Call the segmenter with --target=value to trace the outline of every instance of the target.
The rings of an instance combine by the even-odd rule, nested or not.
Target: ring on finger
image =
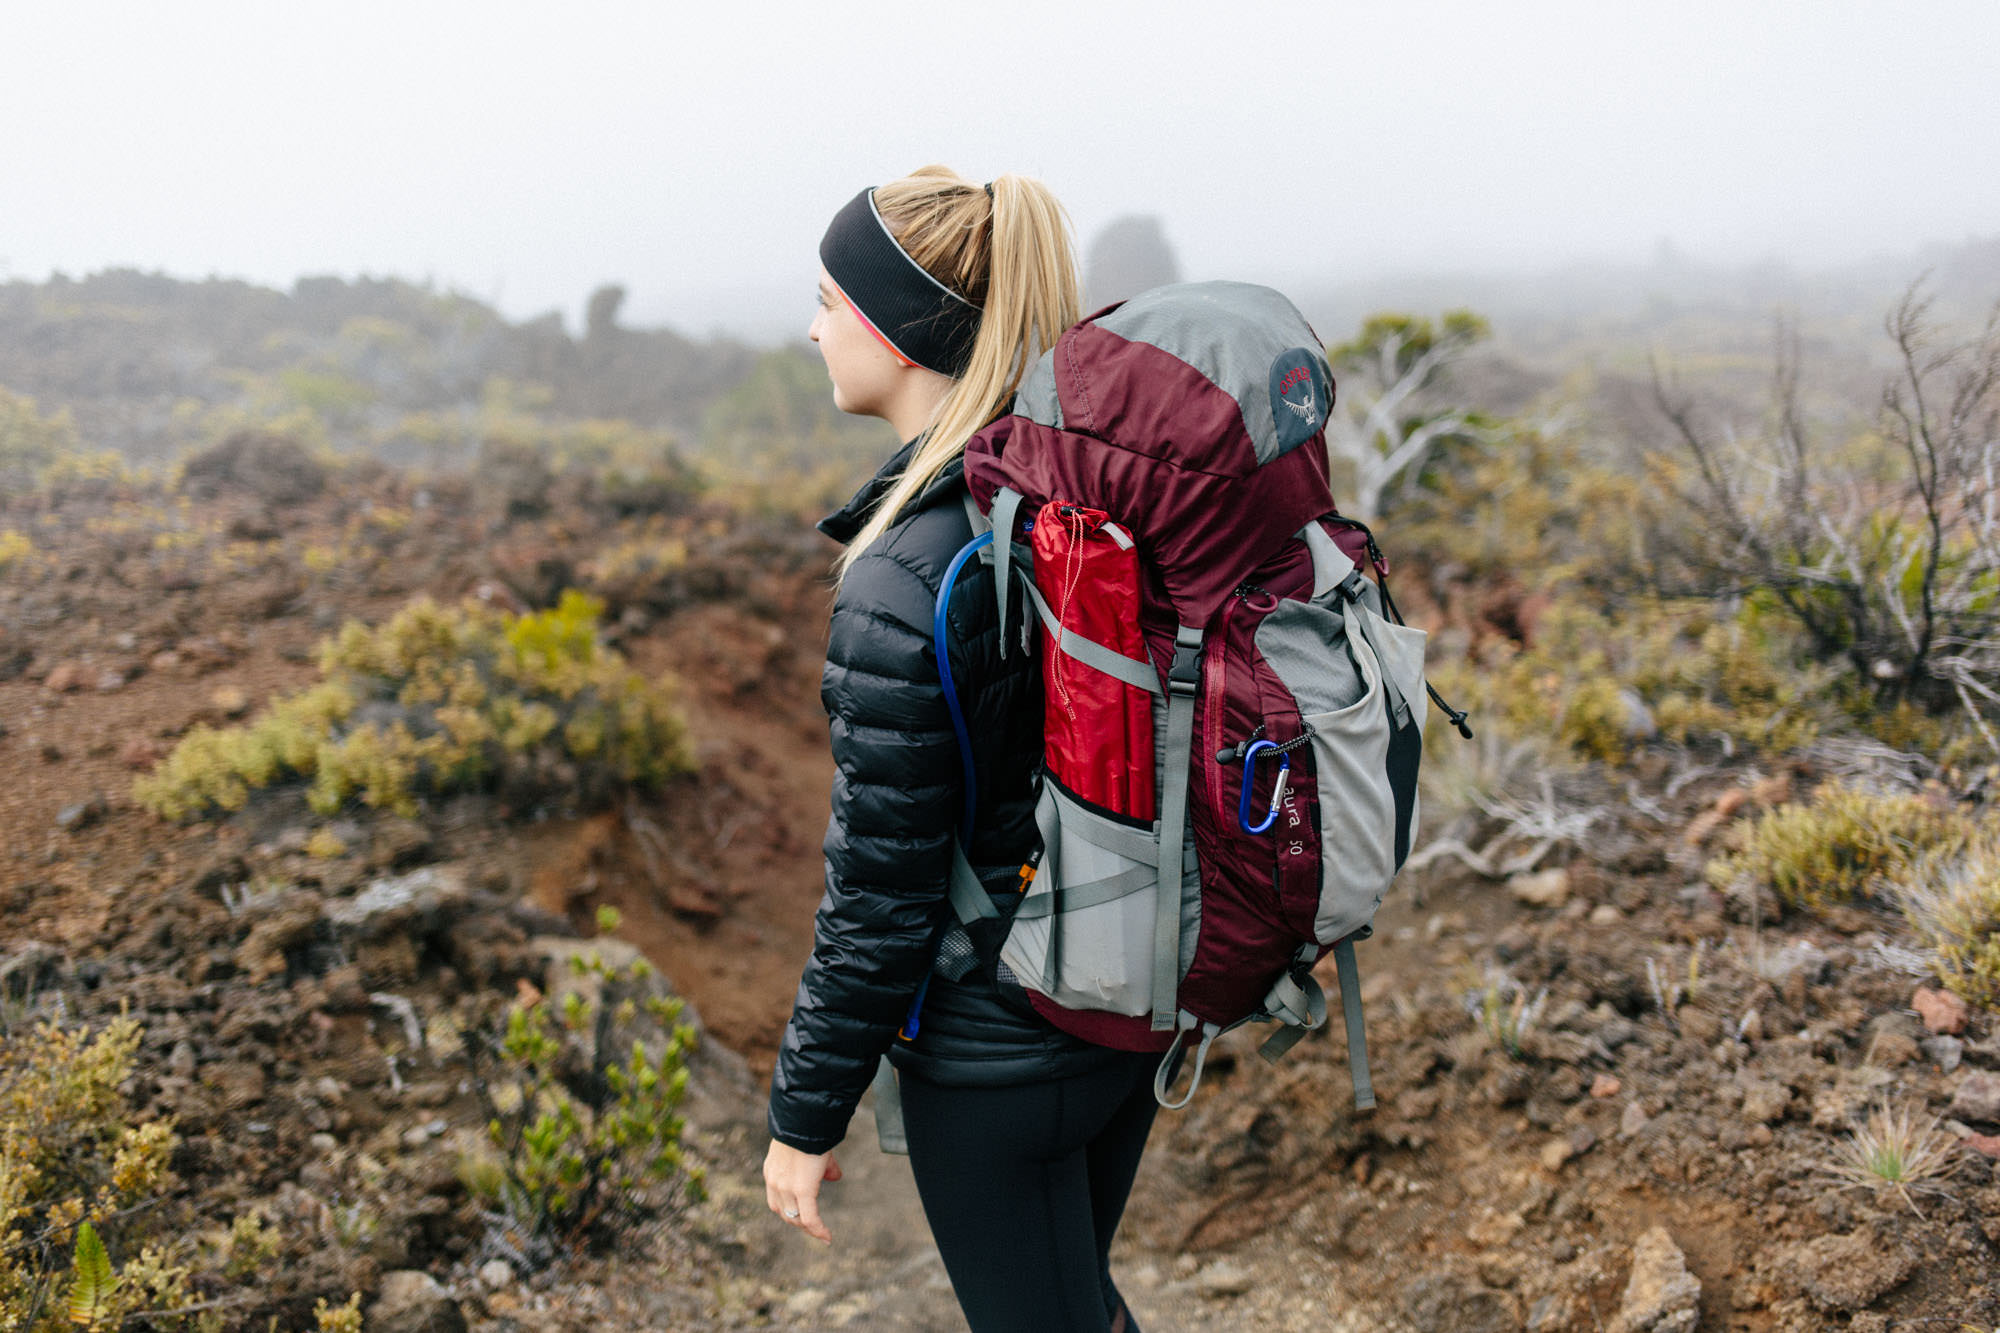
[[[784,1217],[791,1220],[797,1220],[800,1216],[800,1211],[796,1209],[786,1209],[782,1211]]]

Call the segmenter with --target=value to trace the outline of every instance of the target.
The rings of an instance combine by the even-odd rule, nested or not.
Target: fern
[[[73,1261],[75,1276],[69,1303],[69,1316],[71,1323],[84,1328],[94,1328],[109,1311],[111,1297],[118,1284],[105,1247],[90,1223],[86,1221],[79,1225]]]

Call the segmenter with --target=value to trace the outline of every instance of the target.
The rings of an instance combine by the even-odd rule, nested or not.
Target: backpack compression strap
[[[1181,1017],[1176,998],[1180,979],[1180,933],[1186,890],[1184,838],[1196,693],[1200,676],[1202,630],[1183,625],[1177,627],[1175,653],[1168,674],[1167,720],[1159,797],[1158,898],[1155,917],[1152,1030],[1175,1031]]]

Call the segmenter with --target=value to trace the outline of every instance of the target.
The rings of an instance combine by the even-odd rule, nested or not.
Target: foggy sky
[[[562,307],[572,322],[592,286],[625,282],[628,321],[767,336],[804,331],[824,221],[859,188],[936,160],[981,180],[1006,169],[1042,176],[1068,205],[1081,239],[1123,212],[1158,213],[1189,277],[1364,276],[1646,257],[1663,238],[1701,260],[1825,263],[2000,230],[2000,6],[1985,0],[1622,3],[1247,4],[1003,0],[999,3],[299,4],[13,4],[0,19],[0,279],[128,265],[192,278],[221,273],[287,288],[299,274],[394,274],[471,293],[518,317]]]

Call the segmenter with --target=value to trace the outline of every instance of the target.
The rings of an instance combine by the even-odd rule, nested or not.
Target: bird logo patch
[[[1332,383],[1323,359],[1307,348],[1291,348],[1280,354],[1274,361],[1270,376],[1271,409],[1278,439],[1278,453],[1287,452],[1323,429],[1332,397]]]

